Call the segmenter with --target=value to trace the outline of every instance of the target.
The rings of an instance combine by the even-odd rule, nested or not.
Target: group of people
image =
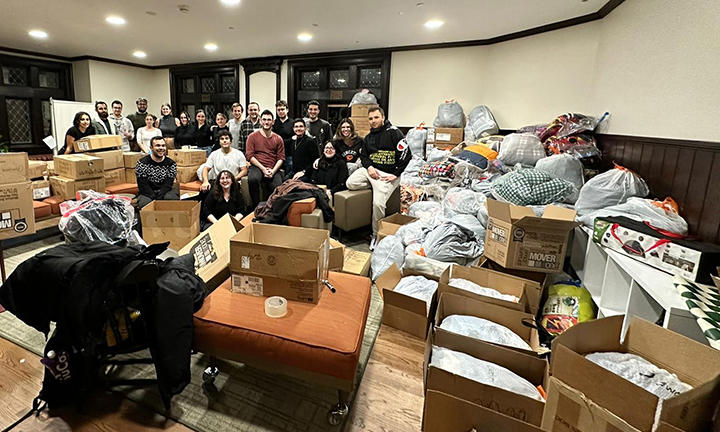
[[[377,233],[377,223],[384,215],[387,200],[399,184],[399,177],[412,157],[400,130],[389,123],[381,106],[371,107],[368,114],[371,131],[365,138],[359,137],[350,118],[342,119],[334,136],[330,123],[320,118],[320,104],[316,101],[309,101],[306,118],[290,119],[287,102],[280,100],[275,104],[275,113],[267,109],[262,111],[256,101],[248,104],[247,117],[243,119],[243,106],[239,103],[232,104],[232,117],[229,121],[223,113],[217,113],[214,125],[210,126],[203,111],[197,110],[194,123],[186,111],[175,118],[169,104],[162,105],[160,119],[147,112],[147,100],[140,98],[136,101],[138,111],[127,117],[122,117],[122,102],[113,100],[111,117],[104,102],[96,102],[95,107],[98,120],[93,121],[88,113],[79,112],[66,137],[67,153],[72,152],[74,140],[96,133],[117,134],[123,136],[123,149],[128,151],[133,140],[140,150],[149,153],[137,163],[136,174],[139,191],[138,206],[142,207],[153,200],[180,199],[172,187],[177,173],[177,165],[166,155],[169,144],[177,148],[188,145],[203,149],[208,153],[207,161],[197,169],[203,198],[202,223],[207,226],[227,213],[238,217],[254,208],[260,201],[262,185],[274,189],[289,179],[325,186],[331,198],[337,191],[373,188],[373,232]],[[247,177],[251,203],[244,203],[239,185],[242,177]]]

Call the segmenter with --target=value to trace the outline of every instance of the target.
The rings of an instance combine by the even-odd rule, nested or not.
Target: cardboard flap
[[[524,217],[513,224],[516,226],[522,228],[526,228],[527,231],[536,230],[559,231],[559,232],[566,231],[568,232],[578,225],[576,222],[572,221],[553,219],[539,218],[533,216],[531,217]]]
[[[586,354],[598,351],[624,351],[619,339],[624,319],[624,315],[610,317],[581,323],[571,327],[552,341],[552,349],[554,354],[557,346],[563,345],[571,350],[580,354]]]
[[[526,218],[531,218],[538,219],[536,215],[532,209],[528,207],[520,206],[509,205],[510,213],[512,221],[517,221]]]
[[[491,199],[487,199],[486,204],[488,212],[489,217],[495,218],[509,222],[512,220],[510,210],[510,204]]]
[[[392,290],[402,278],[402,273],[394,262],[388,269],[375,280],[375,284],[379,291],[382,297],[383,293],[383,290]]]
[[[542,216],[543,219],[551,219],[567,221],[574,222],[577,214],[575,210],[570,209],[558,206],[548,205],[545,209]]]

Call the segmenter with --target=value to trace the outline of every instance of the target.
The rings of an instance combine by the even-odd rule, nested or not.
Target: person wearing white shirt
[[[136,141],[142,152],[149,154],[151,147],[150,142],[153,137],[158,136],[162,137],[162,133],[160,129],[154,126],[157,119],[155,115],[147,113],[145,117],[145,122],[146,126],[138,128],[136,134]]]
[[[231,133],[227,131],[222,131],[219,136],[220,149],[213,151],[210,155],[207,160],[198,170],[198,176],[202,182],[201,190],[206,191],[210,189],[210,181],[216,178],[219,173],[223,171],[230,171],[235,177],[236,181],[240,181],[241,178],[247,175],[248,169],[247,161],[244,154],[231,146],[232,141],[232,137]]]
[[[112,109],[112,114],[108,118],[115,130],[115,134],[122,136],[122,151],[131,151],[130,141],[134,135],[134,128],[130,120],[122,115],[123,103],[119,100],[114,100],[111,105]]]

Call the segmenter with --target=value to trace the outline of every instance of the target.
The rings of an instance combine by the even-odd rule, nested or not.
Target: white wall
[[[276,80],[277,75],[275,73],[266,71],[264,72],[257,72],[250,75],[249,85],[250,87],[250,96],[249,100],[257,102],[260,106],[260,111],[267,109],[274,113],[275,113],[276,92]]]

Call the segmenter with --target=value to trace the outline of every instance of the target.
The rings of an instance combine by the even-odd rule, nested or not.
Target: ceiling
[[[0,46],[39,53],[68,57],[93,56],[151,66],[282,55],[292,55],[488,39],[594,13],[601,9],[608,0],[418,0],[242,0],[237,7],[226,7],[218,0],[127,0],[117,1],[95,0],[2,0],[3,13],[0,22]],[[122,16],[128,22],[116,27],[105,22],[105,17],[112,14]],[[30,29],[41,29],[48,33],[48,39],[38,41],[27,35]],[[434,30],[425,29],[424,23],[431,19],[443,19],[444,25]],[[297,35],[302,32],[312,33],[314,39],[305,43],[298,41]],[[202,47],[210,41],[218,45],[217,52],[208,52]],[[146,59],[134,58],[132,52],[139,49],[147,53]],[[183,13],[177,9],[180,4],[187,5],[190,11]]]

